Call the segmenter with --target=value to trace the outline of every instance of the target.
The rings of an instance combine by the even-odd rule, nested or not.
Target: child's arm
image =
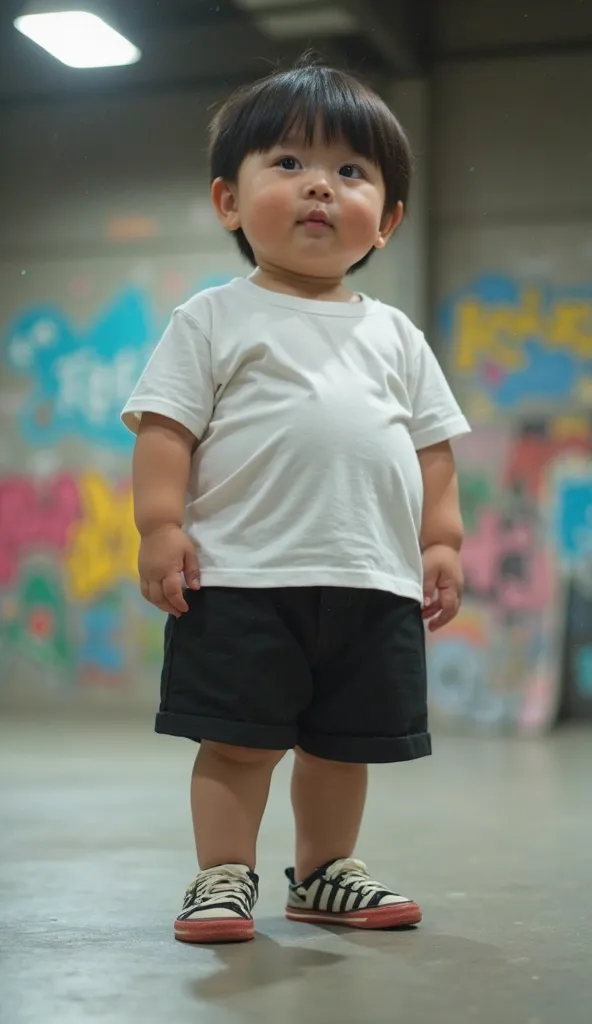
[[[186,496],[192,454],[197,439],[185,426],[166,417],[152,413],[144,413],[139,426],[133,461],[133,491],[135,520],[141,539],[138,563],[142,593],[145,598],[160,609],[177,617],[189,609],[183,595],[180,573],[184,573],[187,584],[196,590],[199,586],[199,569],[193,544],[182,528],[184,519]]]
[[[455,399],[437,360],[421,332],[411,331],[415,352],[409,386],[412,408],[410,431],[422,472],[424,495],[420,540],[423,554],[424,588],[423,617],[429,620],[430,631],[438,630],[452,620],[459,610],[463,585],[462,567],[459,554],[463,537],[463,527],[459,504],[458,481],[450,440],[468,433],[470,428]]]
[[[430,619],[429,630],[434,631],[443,627],[455,617],[460,607],[463,585],[463,573],[459,554],[463,538],[463,526],[459,501],[458,481],[453,453],[449,441],[444,441],[419,450],[418,455],[423,480],[424,496],[421,532],[420,537],[423,555],[424,577],[424,618]]]
[[[188,610],[179,574],[184,573],[187,585],[196,590],[199,586],[199,572],[194,545],[183,530],[192,453],[207,428],[213,413],[215,395],[210,342],[196,319],[181,307],[175,311],[161,339],[154,350],[122,414],[123,423],[137,435],[133,466],[133,490],[135,521],[141,536],[139,567],[142,593],[146,599],[164,611],[177,616]]]

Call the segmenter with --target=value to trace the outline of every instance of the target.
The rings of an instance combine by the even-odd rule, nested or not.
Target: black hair
[[[314,63],[306,56],[289,71],[276,71],[264,79],[240,88],[233,93],[216,114],[210,126],[209,156],[211,181],[220,178],[235,185],[242,161],[251,153],[267,151],[295,132],[302,132],[306,143],[312,144],[316,127],[320,121],[325,141],[329,144],[343,140],[357,153],[373,162],[381,170],[386,190],[384,214],[393,213],[399,201],[407,204],[412,168],[412,153],[405,131],[386,103],[368,86],[350,73]],[[252,265],[256,265],[253,251],[241,228],[234,232],[240,251]],[[351,268],[350,273],[362,267],[372,255],[373,249]]]

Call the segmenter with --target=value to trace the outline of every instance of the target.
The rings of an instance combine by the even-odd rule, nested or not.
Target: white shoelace
[[[238,898],[248,906],[252,902],[255,889],[253,881],[243,872],[230,867],[222,866],[218,868],[208,869],[200,874],[187,890],[184,903],[184,908],[204,902],[224,902],[225,898],[230,897]]]
[[[364,891],[368,893],[390,892],[385,885],[371,879],[366,865],[361,861],[351,858],[337,861],[326,869],[326,877],[331,881],[337,882],[355,891]]]

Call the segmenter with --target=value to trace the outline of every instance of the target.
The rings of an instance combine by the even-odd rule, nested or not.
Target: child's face
[[[235,188],[221,183],[220,188],[227,190],[217,203],[214,187],[214,199],[224,225],[232,231],[241,226],[260,266],[273,266],[301,275],[339,279],[374,247],[383,247],[403,215],[400,205],[393,215],[384,216],[385,188],[380,169],[369,160],[354,153],[345,143],[327,144],[319,134],[308,147],[302,139],[296,138],[267,152],[251,154],[242,162]]]

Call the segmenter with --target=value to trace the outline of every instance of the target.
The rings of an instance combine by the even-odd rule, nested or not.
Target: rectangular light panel
[[[64,11],[60,12],[24,15],[16,18],[13,23],[18,30],[63,63],[73,68],[86,68],[129,65],[138,61],[141,56],[140,50],[96,15],[82,11]]]

